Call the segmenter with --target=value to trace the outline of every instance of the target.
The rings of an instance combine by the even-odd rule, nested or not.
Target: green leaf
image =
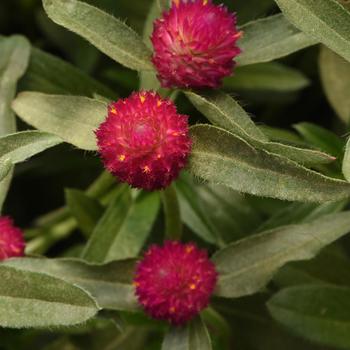
[[[11,109],[11,103],[15,95],[17,82],[18,80],[24,73],[27,68],[30,52],[30,45],[26,38],[19,36],[12,36],[12,37],[1,40],[0,45],[0,103],[1,107],[0,112],[0,136],[15,132],[16,130],[15,117]]]
[[[314,124],[306,122],[302,122],[294,125],[293,126],[302,136],[309,144],[314,146],[322,150],[339,158],[341,158],[343,154],[345,143],[341,138],[332,132],[324,128]]]
[[[86,237],[90,237],[98,221],[104,212],[103,207],[98,200],[90,197],[83,191],[72,189],[66,189],[65,192],[66,202],[72,215],[74,216],[78,223],[78,225]]]
[[[0,169],[0,212],[1,214],[3,204],[6,198],[10,184],[12,178],[14,166],[12,164],[9,160],[5,160],[7,161],[1,162]]]
[[[99,100],[78,96],[50,95],[32,92],[24,92],[19,94],[13,102],[12,107],[19,117],[29,124],[40,130],[52,133],[58,136],[63,140],[85,150],[95,150],[97,147],[94,131],[105,118],[107,111],[107,105]]]
[[[52,134],[47,133],[38,131],[24,131],[0,137],[0,162],[8,158],[14,164],[21,162],[37,154],[62,142],[60,138]]]
[[[139,70],[152,70],[153,68],[150,60],[151,52],[138,35],[130,28],[126,24],[110,15],[86,3],[75,0],[43,0],[44,8],[48,15],[53,21],[78,34],[86,39],[104,53],[116,61],[132,69]]]
[[[42,274],[31,272],[18,270],[9,266],[0,265],[0,278],[2,282],[0,286],[0,326],[5,327],[17,328],[36,327],[67,326],[81,323],[93,317],[97,313],[98,309],[93,299],[80,288],[58,279]]]
[[[92,295],[100,307],[109,309],[133,311],[137,309],[137,303],[132,282],[135,264],[135,260],[127,260],[114,262],[104,265],[92,265],[77,259],[20,258],[22,259],[11,259],[6,261],[5,264],[19,269],[43,273],[63,280],[78,286]],[[37,287],[41,286],[38,283]]]
[[[272,216],[259,227],[257,231],[263,231],[272,229],[278,227],[278,226],[295,224],[312,221],[319,217],[327,214],[334,213],[338,212],[344,209],[348,201],[346,200],[336,202],[330,202],[321,204],[311,203],[291,203],[286,207],[276,211]]]
[[[142,248],[151,230],[159,210],[160,202],[159,193],[156,192],[140,194],[133,202],[131,200],[129,187],[123,186],[114,200],[113,200],[103,216],[98,223],[84,251],[84,259],[93,262],[106,262],[114,260],[118,260],[137,256]]]
[[[159,0],[153,0],[146,18],[143,30],[143,40],[150,49],[152,49],[152,44],[150,38],[153,31],[153,24],[156,19],[161,17],[162,11],[162,7],[160,3],[159,5]],[[140,89],[149,90],[158,90],[160,87],[160,83],[156,75],[156,72],[152,71],[142,71],[139,73],[140,83]]]
[[[170,185],[161,192],[161,196],[163,204],[164,211],[165,217],[165,236],[169,239],[175,240],[181,238],[182,232],[182,222],[181,218],[180,207],[177,193],[174,187]]]
[[[269,301],[267,305],[272,317],[289,329],[293,333],[302,337],[321,344],[332,346],[342,349],[349,349],[350,345],[350,288],[332,286],[310,285],[287,288],[274,295]]]
[[[253,21],[241,27],[244,34],[242,40],[240,40],[239,45],[243,52],[236,59],[238,65],[240,66],[257,63],[268,62],[283,57],[317,43],[317,41],[305,35],[288,22],[288,21],[283,15],[280,14]]]
[[[20,90],[34,91],[52,94],[57,94],[78,95],[92,97],[96,93],[109,98],[115,98],[117,94],[89,76],[69,63],[59,58],[33,47],[31,51],[31,55],[28,68],[20,83]]]
[[[302,164],[322,164],[331,162],[335,158],[316,150],[307,149],[284,144],[275,142],[268,142],[267,138],[257,126],[252,121],[249,116],[237,102],[230,96],[222,92],[214,91],[203,93],[192,92],[186,92],[187,96],[197,109],[207,117],[212,123],[225,129],[241,137],[249,142],[254,146],[260,149],[281,155]]]
[[[288,92],[297,91],[304,88],[311,83],[307,77],[297,70],[276,62],[266,63],[256,64],[247,66],[237,67],[234,76],[231,76],[224,79],[224,88],[232,90],[255,91],[265,91]]]
[[[319,61],[320,70],[323,88],[331,105],[338,115],[345,123],[349,123],[350,119],[350,63],[326,47],[324,45],[321,49]]]
[[[184,223],[195,233],[204,240],[212,244],[219,244],[219,240],[216,233],[215,229],[209,220],[206,213],[200,205],[200,199],[194,188],[193,184],[185,180],[182,175],[182,178],[176,181],[176,187],[178,194],[180,209],[181,217]]]
[[[345,152],[342,165],[342,171],[345,178],[349,183],[350,181],[350,138],[349,138],[346,145]]]
[[[350,228],[350,211],[326,215],[312,222],[303,224],[285,226],[250,237],[234,243],[228,246],[215,254],[212,259],[216,265],[219,275],[219,279],[216,291],[216,295],[226,297],[238,297],[252,294],[262,289],[270,280],[280,267],[291,261],[305,260],[310,259],[326,246],[349,232]]]
[[[275,0],[285,15],[294,25],[314,39],[324,44],[343,57],[350,62],[350,12],[343,7],[337,0],[322,0],[321,2],[317,0]]]
[[[205,125],[198,125],[191,128],[191,135],[193,142],[193,146],[189,164],[190,171],[195,175],[212,183],[226,185],[235,190],[261,196],[265,196],[293,201],[319,202],[340,200],[349,197],[350,185],[344,181],[333,179],[307,169],[288,159],[262,150],[256,149],[242,139],[222,129]]]
[[[185,94],[197,109],[204,115],[214,124],[234,133],[245,139],[254,139],[262,141],[262,142],[267,141],[267,138],[253,122],[245,111],[230,95],[220,91],[210,91],[204,92],[185,91]]]
[[[182,327],[172,327],[166,335],[162,345],[162,350],[212,350],[211,342],[208,331],[206,327],[200,317],[197,317],[186,326]]]

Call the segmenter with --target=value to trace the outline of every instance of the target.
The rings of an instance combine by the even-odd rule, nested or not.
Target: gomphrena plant
[[[40,0],[18,5],[25,25],[17,27],[17,11],[10,11],[9,2],[0,3],[0,13],[13,13],[16,28],[35,28],[26,34],[33,39],[32,45],[24,35],[0,36],[0,211],[0,254],[0,349],[87,350],[199,350],[350,349],[350,250],[346,235],[350,230],[350,145],[345,139],[350,119],[350,11],[346,0],[233,0],[155,0],[121,1],[97,0]],[[54,51],[57,56],[44,52],[43,48]],[[70,187],[61,191],[62,181]],[[60,203],[65,205],[49,212]]]

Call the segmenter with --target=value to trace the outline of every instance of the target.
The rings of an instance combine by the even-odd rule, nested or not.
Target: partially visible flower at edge
[[[202,310],[207,307],[216,284],[217,278],[217,273],[214,264],[208,259],[207,252],[198,248],[194,243],[190,243],[184,244],[177,241],[166,241],[163,246],[152,245],[137,266],[134,282],[139,303],[143,306],[145,312],[155,319],[166,320],[175,325],[182,325],[191,319]]]
[[[148,91],[133,92],[130,97],[110,103],[106,120],[101,124],[96,132],[99,153],[102,157],[105,167],[120,180],[129,184],[134,187],[149,190],[164,189],[178,176],[180,171],[185,167],[191,148],[191,141],[189,135],[188,116],[178,114],[175,105],[171,100],[162,98],[157,93]]]
[[[22,230],[15,226],[14,225],[13,221],[10,217],[6,216],[2,216],[0,219],[0,261],[2,261],[12,257],[20,257],[24,256],[25,243]]]
[[[154,49],[153,62],[158,72],[158,77],[163,87],[208,88],[216,88],[220,86],[223,78],[232,74],[235,63],[234,59],[241,51],[236,43],[243,33],[236,28],[236,16],[228,11],[223,5],[214,5],[211,0],[178,0],[173,2],[172,6],[169,11],[165,12],[161,18],[155,21],[151,39]]]

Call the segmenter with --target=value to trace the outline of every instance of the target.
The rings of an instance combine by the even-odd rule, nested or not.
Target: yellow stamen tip
[[[144,166],[143,168],[143,172],[145,173],[149,173],[150,172],[150,168],[148,166]]]
[[[118,159],[120,160],[118,161],[124,161],[126,157],[126,156],[122,154],[123,155],[119,155]]]
[[[195,290],[196,289],[196,285],[194,284],[190,284],[189,288],[191,289],[189,290]]]
[[[110,112],[111,110],[111,113],[116,114],[117,114],[117,110],[115,108],[111,108]]]
[[[187,246],[185,250],[187,254],[188,253],[191,253],[193,250],[194,249],[193,246]]]
[[[140,100],[142,104],[145,102],[146,98],[144,95],[140,95]]]
[[[158,100],[157,103],[157,107],[160,107],[162,105],[162,101],[160,100]]]

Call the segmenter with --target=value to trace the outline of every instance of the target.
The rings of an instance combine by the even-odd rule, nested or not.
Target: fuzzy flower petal
[[[162,99],[156,92],[134,92],[129,98],[119,100],[110,104],[108,108],[108,117],[100,126],[96,132],[98,147],[106,168],[123,182],[127,182],[133,187],[153,190],[165,188],[178,176],[180,170],[184,168],[191,148],[191,142],[188,132],[188,117],[177,113],[174,103],[167,99]]]
[[[138,264],[134,281],[136,289],[136,294],[140,303],[148,314],[154,318],[162,320],[166,320],[175,325],[180,325],[186,323],[208,305],[217,280],[217,273],[214,265],[208,258],[206,251],[198,249],[194,243],[185,244],[175,241],[168,241],[162,246],[152,246],[146,253],[144,258]]]
[[[228,12],[227,8],[222,5],[218,6],[213,4],[211,0],[176,0],[169,11],[164,13],[162,17],[155,22],[151,39],[154,49],[153,62],[158,72],[158,76],[163,87],[182,87],[203,88],[207,87],[214,88],[219,87],[223,78],[231,74],[235,63],[233,59],[242,51],[235,45],[242,33],[237,30],[235,15]]]
[[[24,256],[25,243],[22,232],[19,228],[15,227],[11,218],[7,217],[0,217],[0,261],[2,261],[12,257],[19,257]]]

